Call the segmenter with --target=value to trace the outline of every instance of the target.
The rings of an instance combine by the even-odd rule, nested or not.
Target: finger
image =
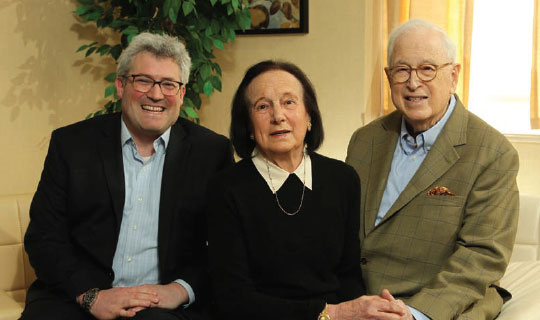
[[[406,306],[402,306],[397,303],[399,302],[395,300],[393,301],[386,301],[382,303],[379,304],[378,307],[377,311],[384,313],[391,314],[395,314],[401,316],[405,315],[405,310]]]
[[[385,299],[386,300],[391,301],[395,301],[395,298],[390,294],[389,290],[385,289],[383,289],[381,293],[381,297]]]
[[[119,313],[120,318],[121,317],[130,318],[135,316],[136,314],[136,312],[132,309],[134,308],[129,308],[131,309],[121,309]]]
[[[138,285],[140,286],[131,287],[130,289],[132,292],[148,294],[155,295],[159,295],[153,286],[145,285]]]
[[[136,307],[128,309],[128,310],[134,311],[136,313],[145,309],[147,308],[141,307]]]
[[[137,292],[139,293],[134,294],[133,298],[140,300],[147,300],[153,303],[159,303],[159,296],[152,294]]]
[[[130,299],[127,301],[127,305],[123,306],[123,307],[127,309],[131,309],[137,307],[141,307],[146,308],[153,307],[151,306],[155,304],[150,300],[144,299]]]

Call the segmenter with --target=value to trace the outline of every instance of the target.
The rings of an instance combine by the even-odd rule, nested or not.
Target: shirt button
[[[142,169],[143,172],[147,171],[146,170],[146,166],[143,166]]]
[[[412,156],[412,159],[413,161],[416,160],[416,156]]]
[[[137,201],[142,202],[143,200],[142,196],[141,198],[140,196],[137,200]]]
[[[137,225],[133,226],[133,230],[137,230],[137,226],[135,226]]]
[[[127,262],[131,262],[132,260],[132,258],[130,257],[128,257]]]

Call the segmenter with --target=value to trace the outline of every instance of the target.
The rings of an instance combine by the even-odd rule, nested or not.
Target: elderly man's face
[[[439,69],[435,78],[428,82],[420,80],[415,71],[411,71],[410,79],[406,83],[393,84],[389,78],[392,100],[397,109],[401,111],[407,122],[416,133],[427,130],[437,123],[443,116],[446,110],[451,96],[455,91],[457,84],[460,68],[459,63]],[[406,65],[415,68],[423,64],[431,64],[439,66],[451,62],[446,53],[441,34],[433,30],[418,30],[403,35],[396,39],[393,50],[390,67]]]
[[[118,96],[122,99],[122,108],[123,118],[129,131],[135,139],[154,139],[158,137],[177,121],[185,92],[185,86],[180,87],[179,91],[176,95],[168,96],[163,95],[159,85],[154,85],[149,92],[143,93],[134,89],[133,84],[133,79],[130,76],[126,79],[117,79],[115,84],[117,89]],[[143,75],[147,78],[157,81],[167,80],[180,81],[179,68],[178,64],[171,58],[157,57],[151,53],[143,51],[137,54],[133,59],[129,75]]]

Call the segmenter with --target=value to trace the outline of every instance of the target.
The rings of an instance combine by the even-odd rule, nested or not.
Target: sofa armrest
[[[536,319],[540,313],[540,304],[537,302],[540,301],[540,261],[523,261],[510,263],[504,276],[501,280],[501,285],[512,293],[512,299],[505,304],[504,303],[500,316],[496,319],[501,320],[515,320]]]
[[[2,290],[0,290],[0,320],[18,320],[23,310],[22,306],[20,305]]]

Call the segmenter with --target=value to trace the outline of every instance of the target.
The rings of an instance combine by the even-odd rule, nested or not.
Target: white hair
[[[440,33],[444,45],[443,49],[444,49],[448,59],[455,64],[456,56],[456,45],[452,41],[444,30],[437,26],[425,20],[419,19],[411,19],[393,30],[389,37],[387,52],[387,63],[390,67],[391,58],[396,40],[401,36],[406,34],[410,32],[421,30],[432,30]]]

